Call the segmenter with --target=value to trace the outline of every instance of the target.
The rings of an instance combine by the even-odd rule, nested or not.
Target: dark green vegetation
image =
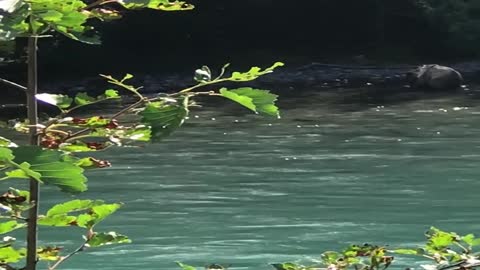
[[[197,84],[172,94],[150,97],[142,96],[141,89],[126,82],[134,76],[128,73],[120,80],[108,75],[101,75],[114,87],[95,97],[83,91],[72,97],[60,94],[38,93],[38,70],[37,61],[38,39],[50,37],[50,33],[61,34],[72,40],[93,44],[99,43],[99,35],[89,23],[93,20],[108,21],[121,18],[120,12],[114,9],[104,9],[103,5],[113,1],[101,0],[92,2],[55,0],[12,0],[1,6],[3,11],[0,17],[0,41],[9,41],[21,38],[27,38],[28,87],[15,86],[26,94],[27,118],[1,124],[28,135],[29,145],[21,146],[0,135],[0,180],[21,179],[29,181],[29,192],[11,188],[0,197],[1,218],[9,220],[0,224],[0,233],[4,234],[26,227],[26,247],[11,236],[5,236],[0,247],[0,268],[36,270],[38,261],[48,261],[48,270],[53,270],[72,256],[88,248],[131,242],[128,237],[114,232],[99,232],[94,229],[97,224],[120,208],[120,203],[107,204],[100,200],[74,200],[55,205],[44,215],[39,215],[40,195],[40,184],[52,185],[67,193],[79,193],[87,190],[87,178],[84,173],[87,169],[110,167],[110,162],[92,157],[76,157],[74,153],[104,150],[112,146],[134,146],[139,143],[159,140],[165,136],[169,135],[187,119],[191,107],[195,106],[195,97],[202,95],[222,97],[236,102],[257,113],[280,117],[275,103],[277,96],[268,91],[244,87],[233,89],[222,88],[205,92],[195,91],[201,87],[226,82],[249,82],[272,71],[283,64],[278,62],[266,69],[252,67],[246,72],[236,72],[226,75],[228,64],[223,66],[219,74],[213,74],[206,65],[196,70],[194,76]],[[62,248],[54,245],[38,246],[38,225],[58,227],[79,227],[84,229],[83,240],[79,247],[65,255],[61,255]],[[99,112],[93,112],[89,115],[80,117],[75,114],[79,108],[103,102],[118,101],[121,97],[119,89],[137,98],[132,104],[126,104],[114,114],[106,116]],[[167,0],[131,1],[116,1],[124,10],[145,8],[167,11],[192,10],[193,6],[183,2],[171,2]],[[55,106],[60,114],[44,119],[38,116],[38,102]],[[134,120],[123,121],[126,115],[134,116]],[[25,267],[19,266],[25,260]],[[16,83],[6,81],[12,85]]]
[[[367,243],[360,245],[352,245],[341,251],[329,251],[323,252],[318,260],[315,264],[307,266],[291,262],[277,263],[271,265],[277,270],[313,270],[317,269],[340,270],[385,270],[391,266],[395,266],[395,262],[399,256],[415,256],[425,263],[420,266],[426,270],[442,269],[463,270],[476,269],[480,264],[478,251],[473,248],[480,246],[480,238],[477,238],[472,234],[461,236],[454,232],[447,232],[433,227],[425,233],[427,239],[424,246],[404,248],[396,248],[372,245]],[[228,268],[228,266],[224,266],[217,264],[212,264],[205,267],[207,269],[215,269],[219,270]],[[195,267],[179,262],[176,263],[184,270],[196,270]]]

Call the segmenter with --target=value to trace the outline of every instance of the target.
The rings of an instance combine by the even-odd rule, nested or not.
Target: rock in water
[[[435,64],[431,65],[425,65],[421,66],[414,70],[409,72],[407,75],[407,77],[412,85],[419,87],[428,88],[438,90],[442,90],[455,89],[461,86],[463,82],[463,78],[461,74],[456,70],[452,68]]]

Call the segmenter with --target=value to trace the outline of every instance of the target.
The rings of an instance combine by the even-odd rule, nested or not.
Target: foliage
[[[316,270],[320,269],[329,270],[384,270],[392,266],[399,256],[419,256],[419,262],[425,262],[430,259],[431,264],[422,264],[421,267],[426,270],[471,270],[480,267],[480,254],[479,250],[474,250],[474,247],[480,246],[480,238],[476,238],[474,234],[467,234],[462,236],[454,232],[448,232],[432,227],[425,233],[426,239],[425,245],[415,248],[403,248],[391,249],[384,246],[378,246],[369,244],[357,245],[351,245],[341,251],[327,251],[322,253],[319,259],[314,259],[315,263],[309,265],[305,265],[294,262],[287,262],[270,264],[277,270]],[[196,267],[179,262],[176,262],[179,267],[184,270],[196,270]],[[205,265],[205,269],[226,269],[229,267],[216,264]],[[395,259],[393,255],[398,256]]]
[[[439,0],[417,0],[417,5],[423,10],[423,14],[427,17],[432,28],[443,33],[446,44],[450,49],[467,53],[477,53],[477,49],[480,44],[480,2],[476,1]]]
[[[183,1],[153,0],[101,0],[88,4],[80,0],[72,0],[68,1],[60,0],[16,0],[14,1],[8,1],[5,6],[0,6],[0,8],[9,12],[0,15],[0,40],[12,40],[17,37],[28,36],[32,34],[40,36],[53,31],[64,35],[72,39],[87,43],[96,44],[100,42],[99,37],[94,28],[89,23],[93,18],[102,21],[108,21],[122,18],[121,10],[113,8],[110,4],[116,3],[127,9],[137,9],[146,8],[167,11],[190,10],[194,6]]]

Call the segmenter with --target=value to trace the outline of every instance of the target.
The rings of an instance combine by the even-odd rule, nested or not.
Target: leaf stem
[[[231,79],[229,78],[224,78],[222,79],[214,80],[206,82],[203,82],[188,88],[182,90],[177,93],[172,94],[171,96],[174,96],[183,94],[191,91],[200,87],[207,86],[205,85],[210,85],[222,82],[228,81]]]
[[[61,264],[76,254],[82,251],[83,251],[86,246],[86,242],[85,242],[72,252],[71,253],[67,255],[62,257],[51,266],[47,268],[50,270],[54,270],[55,269]]]
[[[453,242],[453,243],[458,246],[458,247],[462,249],[462,250],[465,254],[469,254],[470,252],[470,250],[466,248],[462,245],[456,241]]]
[[[63,141],[65,142],[70,141],[77,138],[82,134],[91,130],[91,128],[87,128],[80,130],[70,135],[65,138],[64,139]]]
[[[118,112],[111,117],[113,119],[114,119],[122,115],[135,108],[139,106],[146,101],[142,96],[142,99],[134,103]]]

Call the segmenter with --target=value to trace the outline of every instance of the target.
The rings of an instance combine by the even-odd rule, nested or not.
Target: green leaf
[[[118,234],[115,232],[103,232],[101,233],[95,233],[92,238],[89,239],[86,244],[89,247],[97,247],[106,245],[117,244],[131,243],[131,241],[128,237],[124,235]]]
[[[6,222],[0,223],[0,234],[4,234],[15,230],[21,228],[26,227],[26,224],[24,223],[19,223],[16,221],[10,221]]]
[[[238,103],[257,113],[261,113],[265,114],[279,117],[279,112],[278,107],[274,104],[278,96],[269,92],[270,91],[251,88],[247,87],[230,90],[224,88],[220,89],[220,93],[222,96]]]
[[[475,238],[475,235],[473,234],[469,234],[464,236],[460,239],[466,243],[470,246],[472,246],[472,244]]]
[[[27,249],[23,248],[17,250],[10,246],[5,246],[7,247],[1,247],[0,250],[0,262],[3,263],[15,263],[19,261],[25,257],[26,255],[26,250]]]
[[[241,82],[246,81],[251,81],[256,79],[261,76],[272,72],[275,68],[285,65],[281,62],[276,62],[270,67],[263,70],[261,68],[257,67],[252,67],[249,71],[245,72],[233,72],[231,77],[227,78],[228,80]]]
[[[178,261],[175,262],[175,263],[184,270],[196,270],[196,268],[192,266],[185,264],[182,263]]]
[[[96,99],[95,98],[88,95],[87,93],[83,92],[79,92],[75,97],[74,102],[78,105],[87,105],[92,103],[96,101]]]
[[[17,37],[25,36],[28,31],[29,27],[28,23],[26,23],[26,20],[29,15],[29,6],[21,1],[20,3],[16,3],[11,6],[5,7],[5,9],[13,11],[11,13],[7,12],[0,16],[0,41],[8,41],[13,40]]]
[[[76,217],[74,216],[69,216],[65,214],[58,214],[60,215],[50,216],[43,216],[39,217],[38,222],[39,225],[46,226],[64,227],[67,226],[75,226],[76,224]]]
[[[469,234],[464,236],[460,239],[463,241],[468,245],[471,247],[477,246],[480,245],[480,238],[475,238],[475,235],[473,234]]]
[[[90,147],[85,143],[80,141],[77,141],[73,143],[64,143],[60,144],[59,149],[63,151],[70,152],[90,152],[95,151],[95,149]]]
[[[19,145],[17,145],[10,140],[1,136],[0,137],[0,147],[16,147]]]
[[[397,249],[392,251],[394,252],[394,253],[406,255],[419,255],[418,250],[416,249]]]
[[[74,200],[59,204],[58,204],[49,209],[47,213],[47,216],[53,216],[63,214],[67,214],[71,212],[84,211],[89,209],[95,206],[104,204],[104,202],[100,200],[94,200],[96,201],[88,200]]]
[[[96,44],[100,42],[96,35],[89,35],[86,33],[91,32],[92,28],[86,25],[87,21],[90,17],[95,17],[95,15],[90,12],[83,10],[87,5],[81,0],[71,0],[67,1],[59,0],[29,0],[31,12],[34,16],[33,18],[39,23],[43,23],[50,28],[72,39],[83,42]],[[44,29],[48,29],[46,26]]]
[[[32,170],[30,164],[26,162],[22,162],[21,164],[17,164],[18,169],[11,171],[9,171],[5,173],[8,178],[19,178],[28,179],[32,178],[42,183],[41,176],[41,174],[37,172]]]
[[[83,169],[75,164],[74,162],[63,159],[61,151],[50,150],[46,150],[36,146],[24,146],[13,149],[13,153],[15,157],[14,161],[18,163],[26,164],[26,163],[30,164],[29,169],[41,175],[40,180],[47,184],[58,186],[63,191],[73,193],[83,192],[87,189],[86,184],[87,179],[83,174]]]
[[[0,165],[2,161],[3,162],[11,161],[15,158],[14,157],[12,150],[9,149],[4,147],[0,147]]]
[[[321,254],[321,257],[325,265],[335,264],[339,258],[342,258],[342,254],[337,252],[332,251],[328,251]]]
[[[148,104],[144,110],[141,113],[142,118],[141,121],[147,125],[151,127],[152,135],[154,140],[159,139],[170,134],[175,130],[182,125],[189,112],[187,107],[183,104],[168,103],[162,102],[153,102]]]
[[[78,226],[82,227],[91,228],[113,213],[121,207],[121,204],[117,203],[113,203],[115,204],[104,204],[91,207],[87,214],[83,214],[78,216],[77,220]]]
[[[47,214],[39,219],[39,224],[49,226],[77,226],[87,228],[91,228],[113,213],[122,206],[118,203],[110,204],[106,204],[100,200],[73,200],[53,206],[47,213]],[[70,214],[79,212],[79,216],[74,216]]]
[[[454,233],[450,233],[442,231],[433,227],[432,227],[428,233],[429,237],[427,244],[427,246],[435,250],[440,250],[445,248],[452,244],[453,244],[457,237],[458,236]]]
[[[183,1],[157,0],[119,0],[118,2],[128,9],[134,9],[147,8],[160,10],[167,11],[177,11],[190,10],[194,8],[194,6]]]
[[[105,91],[103,95],[98,97],[98,99],[103,98],[107,99],[112,98],[120,98],[120,97],[117,90],[109,89]]]
[[[42,93],[43,94],[38,94],[35,96],[37,100],[44,102],[48,104],[56,106],[61,109],[65,109],[71,106],[73,99],[65,95],[58,94],[54,94]]]

